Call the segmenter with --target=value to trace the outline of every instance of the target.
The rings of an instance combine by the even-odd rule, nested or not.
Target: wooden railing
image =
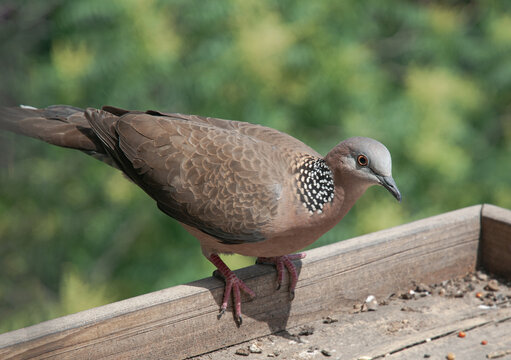
[[[258,296],[255,300],[243,303],[243,325],[238,328],[229,313],[217,320],[217,315],[223,291],[223,281],[209,278],[151,293],[63,317],[0,335],[0,359],[26,359],[30,358],[53,359],[178,359],[197,355],[272,333],[328,315],[332,311],[347,310],[370,294],[381,297],[409,288],[411,282],[434,283],[475,270],[477,266],[504,277],[511,278],[511,211],[489,205],[477,205],[308,251],[305,259],[298,263],[299,277],[295,299],[290,303],[285,283],[280,291],[275,290],[276,273],[272,267],[261,265],[241,269],[235,272]]]

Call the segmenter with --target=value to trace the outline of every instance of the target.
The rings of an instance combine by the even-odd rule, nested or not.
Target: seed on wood
[[[493,279],[491,280],[490,280],[485,288],[486,290],[493,291],[497,291],[499,290],[499,286],[497,281]]]
[[[248,349],[246,348],[240,348],[236,350],[235,354],[238,355],[245,356],[249,356],[250,353]]]
[[[323,319],[323,323],[328,324],[330,324],[338,321],[338,319],[333,318],[329,316],[327,316],[327,317]]]
[[[329,351],[325,349],[324,349],[320,351],[322,352],[321,353],[325,356],[328,357],[332,356],[332,355],[331,351]]]
[[[254,343],[250,345],[249,350],[250,353],[262,353],[262,349],[255,343]]]

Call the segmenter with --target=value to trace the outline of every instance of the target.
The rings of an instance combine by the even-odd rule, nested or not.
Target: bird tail
[[[63,105],[56,105],[41,109],[22,105],[19,107],[0,107],[0,129],[16,133],[41,140],[48,143],[62,147],[70,148],[80,150],[110,165],[115,166],[112,162],[102,143],[89,124],[82,109],[75,107]]]

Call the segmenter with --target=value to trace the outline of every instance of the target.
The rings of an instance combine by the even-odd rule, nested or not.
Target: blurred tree
[[[399,206],[383,191],[372,188],[338,226],[313,245],[317,246],[456,208],[486,202],[511,208],[511,3],[496,0],[480,1],[305,1],[224,0],[220,1],[159,0],[49,0],[45,1],[3,0],[0,4],[0,105],[27,104],[40,107],[58,103],[98,107],[107,104],[134,109],[155,109],[236,119],[267,125],[292,134],[324,153],[344,138],[356,135],[376,137],[388,146],[394,157],[394,174],[405,198]],[[210,275],[212,267],[201,255],[198,242],[156,208],[152,200],[114,170],[81,154],[2,132],[0,152],[0,333],[57,316]],[[245,266],[251,259],[227,257],[233,267]]]

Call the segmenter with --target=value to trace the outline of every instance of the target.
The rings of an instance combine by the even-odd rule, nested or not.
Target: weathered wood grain
[[[290,328],[283,332],[249,341],[193,358],[195,360],[240,360],[240,356],[235,353],[237,349],[247,349],[256,342],[262,351],[261,355],[250,354],[250,358],[267,359],[269,354],[279,353],[278,359],[322,359],[321,349],[329,351],[334,359],[360,359],[365,357],[375,359],[425,359],[424,354],[429,354],[431,359],[445,359],[448,352],[454,352],[457,359],[485,359],[485,354],[511,348],[511,338],[509,330],[511,323],[511,308],[508,300],[501,300],[496,307],[489,308],[479,307],[484,302],[476,296],[477,292],[487,293],[484,288],[488,282],[465,276],[465,280],[457,280],[455,287],[462,290],[463,297],[443,296],[438,294],[439,286],[432,294],[407,300],[397,297],[390,299],[387,305],[377,307],[377,311],[359,312],[355,313],[348,311],[332,311],[329,316],[339,321],[327,324],[320,318],[306,323],[307,329],[315,329],[306,335],[298,336],[303,328],[299,326]],[[511,294],[507,286],[500,284],[500,291],[495,294],[502,299],[505,294]],[[462,330],[466,333],[466,338],[460,338],[456,335]],[[483,339],[488,341],[488,345],[483,347],[480,343]],[[444,289],[452,286],[447,284]],[[414,287],[411,283],[409,289]]]
[[[487,354],[495,354],[499,352],[511,351],[511,313],[510,309],[502,309],[496,316],[491,316],[472,318],[451,323],[451,329],[456,324],[458,328],[454,328],[452,332],[446,332],[447,336],[442,336],[430,342],[424,342],[419,345],[404,349],[386,357],[392,360],[423,359],[427,353],[433,359],[445,359],[448,353],[453,353],[457,359],[487,359]],[[457,330],[464,330],[467,335],[462,339],[457,336]],[[486,346],[481,345],[482,340],[490,340]],[[493,317],[495,319],[487,319]]]
[[[482,267],[488,271],[511,280],[511,211],[506,209],[500,208],[492,205],[484,204],[482,210],[482,232],[480,254],[480,259]]]
[[[244,324],[238,329],[229,315],[216,319],[223,290],[223,282],[211,278],[155,292],[42,323],[37,325],[0,335],[0,358],[78,359],[83,358],[106,359],[140,359],[183,358],[211,351],[304,323],[335,310],[349,309],[354,301],[363,299],[369,294],[383,296],[398,290],[407,288],[412,280],[431,283],[458,276],[475,269],[480,228],[481,205],[467,208],[312,250],[302,262],[294,301],[290,303],[285,288],[275,292],[275,271],[271,267],[259,265],[239,270],[237,274],[258,294],[257,300],[243,304]]]

